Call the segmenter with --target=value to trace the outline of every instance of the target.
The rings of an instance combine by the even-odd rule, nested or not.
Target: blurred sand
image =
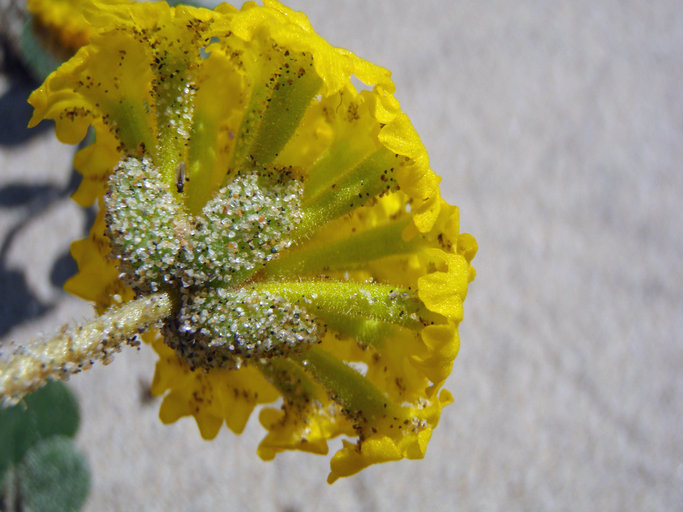
[[[448,385],[456,400],[444,413],[424,461],[379,465],[328,487],[328,459],[294,452],[264,464],[254,453],[263,432],[254,415],[242,437],[224,429],[214,442],[203,442],[191,418],[166,427],[157,418],[158,402],[145,403],[143,389],[151,379],[155,358],[148,347],[120,354],[112,365],[71,379],[82,405],[83,422],[77,443],[88,452],[95,484],[86,510],[265,510],[296,511],[509,510],[683,510],[683,234],[680,203],[683,192],[683,13],[680,2],[596,1],[351,1],[334,3],[299,0],[289,4],[306,11],[318,32],[329,40],[393,71],[398,97],[430,152],[432,167],[443,176],[444,197],[461,207],[461,228],[478,237],[477,278],[472,285],[461,330],[462,348]],[[22,129],[28,110],[22,105],[31,87],[2,75],[0,82],[0,337],[20,340],[89,314],[89,306],[60,292],[59,285],[73,269],[65,255],[70,241],[84,233],[87,218],[66,196],[73,150],[58,143],[49,129],[29,134]]]

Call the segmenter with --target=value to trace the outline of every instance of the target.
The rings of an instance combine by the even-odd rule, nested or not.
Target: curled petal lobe
[[[445,254],[447,270],[434,272],[421,276],[418,280],[418,295],[428,309],[447,318],[458,321],[462,319],[462,306],[465,296],[469,277],[468,264],[464,258],[457,255]]]

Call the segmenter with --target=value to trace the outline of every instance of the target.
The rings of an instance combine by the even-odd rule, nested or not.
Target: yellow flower
[[[432,431],[452,396],[442,388],[459,348],[457,332],[477,244],[471,236],[459,233],[457,208],[444,202],[423,146],[395,98],[389,72],[325,42],[313,30],[306,17],[272,0],[263,7],[247,2],[240,11],[223,4],[214,10],[162,4],[116,4],[97,2],[83,12],[93,31],[89,43],[45,81],[29,100],[35,109],[31,124],[54,118],[57,137],[65,143],[78,143],[92,126],[97,140],[76,155],[75,166],[85,177],[73,199],[85,206],[98,201],[101,210],[88,238],[72,245],[80,272],[66,284],[66,289],[96,303],[99,308],[161,290],[175,297],[174,314],[145,336],[159,355],[152,392],[164,396],[159,416],[165,424],[192,414],[204,439],[214,438],[223,423],[239,434],[255,406],[282,398],[281,409],[263,408],[259,419],[268,432],[257,453],[266,460],[289,448],[325,454],[331,437],[347,438],[331,461],[330,482],[377,462],[423,457]],[[357,91],[350,80],[353,75],[373,89]]]
[[[88,42],[94,33],[94,27],[86,21],[82,11],[83,6],[87,5],[87,0],[27,0],[27,8],[34,18],[34,22],[44,35],[49,34],[50,38],[68,53],[73,53]],[[102,4],[119,4],[130,3],[134,0],[98,0]]]

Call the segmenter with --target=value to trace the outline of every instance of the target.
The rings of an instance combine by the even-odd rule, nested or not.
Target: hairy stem
[[[67,379],[70,374],[79,372],[90,367],[97,360],[102,360],[105,364],[109,362],[113,353],[118,352],[123,344],[134,340],[135,335],[144,331],[151,325],[171,315],[175,307],[175,301],[167,291],[140,298],[117,307],[111,308],[90,322],[72,327],[64,326],[58,334],[50,339],[35,342],[29,346],[18,346],[8,354],[0,354],[0,395],[4,404],[15,403],[28,393],[37,389],[46,383],[49,378]]]

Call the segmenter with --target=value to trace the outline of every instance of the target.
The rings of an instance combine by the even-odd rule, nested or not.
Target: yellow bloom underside
[[[442,407],[453,399],[441,386],[449,374],[459,346],[457,331],[468,283],[475,276],[470,262],[477,248],[473,237],[459,233],[457,208],[444,202],[423,146],[395,98],[389,72],[325,42],[312,29],[306,17],[270,0],[262,7],[247,2],[240,11],[224,4],[213,10],[181,6],[170,9],[165,3],[139,4],[96,3],[83,11],[90,30],[89,43],[51,75],[29,100],[35,109],[31,127],[44,119],[55,119],[58,139],[72,145],[82,140],[91,125],[97,140],[77,153],[74,166],[85,176],[73,199],[83,206],[102,201],[111,171],[125,156],[148,157],[161,171],[164,180],[190,213],[198,211],[236,170],[267,164],[292,169],[303,181],[303,218],[291,247],[260,269],[250,284],[253,290],[302,301],[325,322],[319,344],[299,354],[252,362],[238,369],[191,370],[156,332],[145,335],[159,355],[152,392],[164,396],[159,415],[165,424],[192,414],[204,439],[214,438],[224,421],[233,432],[241,433],[254,407],[283,397],[282,409],[261,409],[260,422],[268,431],[257,452],[267,461],[283,450],[297,449],[325,455],[329,439],[340,435],[349,439],[331,460],[330,482],[382,461],[422,457]],[[65,288],[105,309],[117,295],[127,301],[135,295],[120,279],[115,263],[107,257],[110,247],[101,210],[88,238],[74,243],[71,250],[80,270]],[[409,318],[392,313],[390,297],[403,305],[400,293],[417,297],[416,313]],[[188,180],[182,195],[175,190],[176,169],[185,161]],[[352,75],[373,88],[358,92],[351,83]]]

